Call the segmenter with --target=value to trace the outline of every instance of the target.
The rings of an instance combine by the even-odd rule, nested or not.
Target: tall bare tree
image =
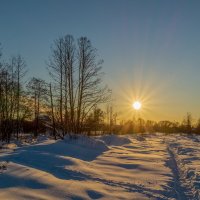
[[[73,36],[69,35],[68,35],[64,37],[64,60],[65,78],[65,102],[66,108],[65,106],[66,119],[66,123],[68,118],[68,131],[73,132],[74,130],[74,123],[75,121],[74,116],[75,112],[74,107],[75,101],[74,92],[75,88],[74,77],[75,68],[74,64],[75,60],[75,47],[74,40]],[[69,102],[67,101],[68,99],[69,97]],[[68,107],[68,103],[69,105],[69,110]]]
[[[16,130],[17,138],[18,140],[20,128],[20,105],[21,99],[23,95],[23,90],[22,86],[24,82],[23,83],[23,79],[27,71],[26,70],[26,66],[25,62],[21,56],[19,54],[17,57],[13,57],[12,60],[12,72],[13,70],[13,64],[15,69],[14,75],[12,75],[12,80],[14,76],[16,79],[16,116],[17,114],[16,119],[17,125]],[[13,83],[13,80],[12,81]]]
[[[33,77],[29,82],[27,86],[29,93],[32,97],[34,101],[34,105],[35,125],[35,129],[34,136],[36,137],[38,136],[39,120],[40,111],[41,105],[44,101],[47,94],[47,85],[45,81],[39,78],[37,78]]]
[[[108,91],[107,87],[102,87],[102,77],[103,73],[101,72],[103,60],[97,60],[97,51],[92,45],[90,41],[87,37],[82,37],[78,39],[78,50],[77,55],[79,67],[78,65],[78,81],[77,108],[76,131],[77,132],[82,132],[83,126],[84,121],[89,113],[95,106],[105,102],[108,98]]]
[[[52,124],[53,134],[55,141],[57,139],[56,136],[56,126],[55,119],[54,108],[53,95],[52,90],[52,86],[50,82],[49,86],[49,90],[50,102],[51,112]]]
[[[65,73],[64,66],[64,51],[63,47],[64,39],[62,38],[60,38],[54,41],[54,45],[52,48],[52,54],[49,65],[48,64],[50,74],[53,79],[58,90],[57,94],[59,103],[59,112],[60,126],[64,136],[64,132],[63,113],[63,92],[65,84],[64,79],[63,81],[66,71]]]
[[[54,41],[54,45],[52,48],[52,56],[50,60],[49,67],[50,75],[52,76],[57,87],[59,92],[57,93],[59,104],[59,111],[61,128],[63,132],[63,133],[69,131],[73,131],[74,117],[74,102],[75,104],[74,95],[74,76],[75,68],[74,70],[75,54],[75,48],[73,36],[69,35],[66,35],[66,36],[58,39]]]

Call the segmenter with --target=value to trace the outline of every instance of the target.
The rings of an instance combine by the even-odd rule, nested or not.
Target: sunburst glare
[[[132,105],[132,107],[136,110],[140,110],[142,106],[141,102],[139,101],[135,101]]]

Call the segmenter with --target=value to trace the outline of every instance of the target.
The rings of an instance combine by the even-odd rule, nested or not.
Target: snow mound
[[[39,135],[37,138],[37,142],[43,142],[47,140],[48,140],[48,136],[46,135]]]
[[[79,146],[84,147],[91,149],[95,149],[97,151],[101,151],[101,152],[109,150],[109,149],[105,142],[96,138],[89,137],[84,135],[76,135],[71,138],[68,134],[64,139],[67,143],[74,144]]]
[[[18,144],[14,142],[8,144],[6,143],[1,145],[3,146],[0,145],[0,148],[4,149],[8,149],[12,150],[17,148],[18,146]]]
[[[103,141],[108,145],[115,146],[119,146],[131,143],[131,140],[125,137],[116,135],[103,135],[105,136],[101,136],[99,139]]]
[[[17,148],[18,145],[15,143],[9,143],[11,144],[7,144],[7,148],[9,149],[13,149]]]

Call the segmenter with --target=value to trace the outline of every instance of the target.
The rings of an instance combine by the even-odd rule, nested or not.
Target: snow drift
[[[100,140],[104,141],[107,145],[114,146],[119,146],[131,143],[131,140],[126,137],[115,135],[106,135],[99,137],[99,141]]]
[[[13,151],[10,149],[0,149],[0,161],[3,170],[0,173],[0,199],[18,200],[31,199],[41,199],[46,200],[53,199],[57,200],[76,199],[108,199],[106,200],[153,199],[163,200],[172,199],[192,199],[196,200],[200,199],[200,161],[199,157],[200,151],[200,136],[174,135],[155,134],[142,136],[145,140],[139,139],[133,135],[126,136],[119,136],[111,135],[96,137],[76,136],[76,139],[70,139],[67,137],[63,140],[56,141],[43,138],[37,143],[26,144],[25,146],[18,147]]]
[[[71,137],[68,135],[67,134],[64,138],[64,141],[68,144],[72,145],[76,145],[84,148],[95,149],[95,151],[99,151],[103,152],[109,150],[108,146],[106,145],[104,141],[98,139],[93,137],[89,137],[84,135],[74,135]]]

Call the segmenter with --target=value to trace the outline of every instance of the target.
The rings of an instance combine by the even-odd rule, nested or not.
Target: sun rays
[[[126,71],[122,68],[120,74],[121,78],[119,82],[120,87],[115,93],[117,98],[116,103],[120,109],[118,111],[121,119],[131,119],[137,112],[139,117],[149,119],[151,118],[158,119],[160,114],[160,108],[162,107],[162,103],[168,100],[166,92],[165,94],[166,87],[169,87],[169,83],[171,79],[168,76],[168,79],[163,78],[163,82],[158,82],[157,77],[160,73],[157,67],[151,66],[145,71],[142,66],[137,66],[139,67],[134,66],[130,72]],[[136,110],[138,109],[133,109],[133,102],[137,102],[136,101],[140,102],[141,106],[137,105],[142,109]]]

